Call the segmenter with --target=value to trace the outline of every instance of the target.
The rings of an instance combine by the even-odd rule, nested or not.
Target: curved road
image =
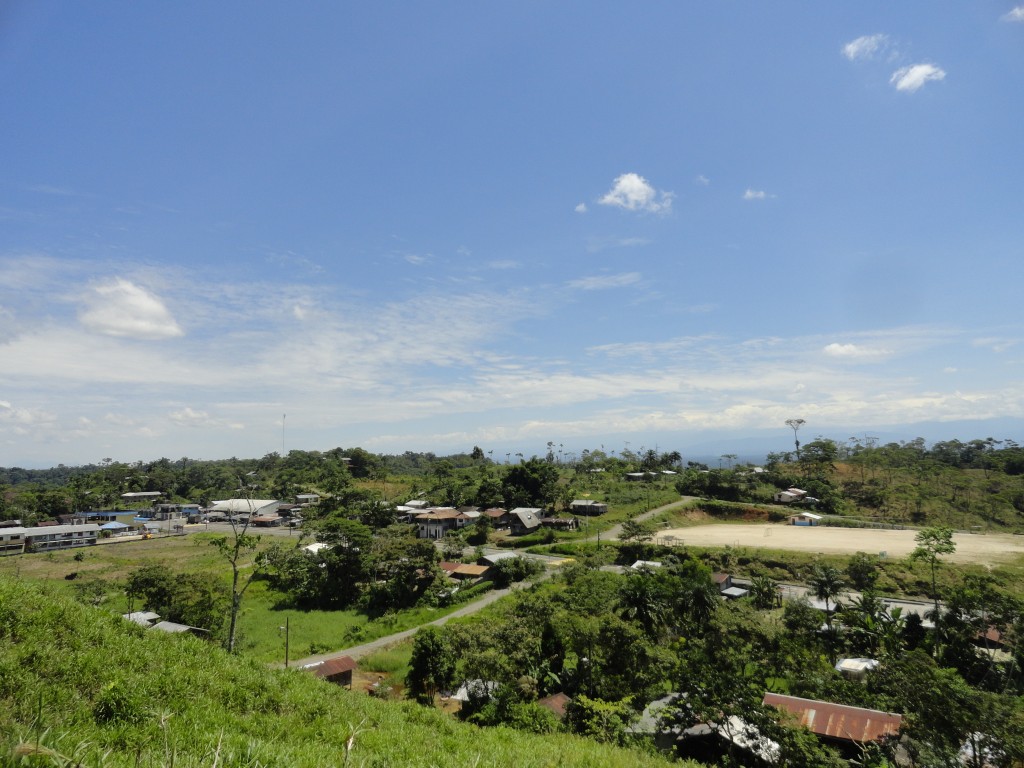
[[[423,626],[440,626],[455,618],[472,614],[479,611],[507,595],[513,590],[524,586],[527,582],[513,585],[510,589],[493,590],[479,599],[460,608],[445,616],[410,629],[388,635],[360,645],[290,661],[290,667],[301,667],[315,664],[341,656],[348,656],[356,660],[400,642],[412,636]],[[680,507],[697,500],[697,497],[685,496],[678,501],[661,506],[635,516],[633,520],[644,520],[666,511]],[[616,540],[621,532],[621,524],[616,524],[602,534],[606,541]],[[502,550],[514,552],[525,557],[531,556],[524,550]],[[597,535],[577,541],[597,541],[601,535]],[[280,667],[280,663],[271,666]]]

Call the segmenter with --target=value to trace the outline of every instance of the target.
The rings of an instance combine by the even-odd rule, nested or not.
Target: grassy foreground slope
[[[0,576],[0,765],[165,766],[390,766],[505,765],[528,766],[661,766],[669,764],[655,756],[613,748],[568,735],[536,736],[507,729],[481,729],[455,721],[439,712],[403,702],[383,702],[321,682],[298,670],[270,670],[251,661],[231,656],[201,640],[143,630],[113,615],[71,601],[53,590]]]

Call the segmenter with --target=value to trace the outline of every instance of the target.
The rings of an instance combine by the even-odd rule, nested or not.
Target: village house
[[[439,562],[440,569],[445,572],[448,577],[454,581],[463,583],[474,584],[486,578],[490,571],[490,566],[485,565],[458,563],[446,561]]]
[[[511,533],[514,535],[522,535],[530,533],[537,530],[541,524],[541,520],[542,510],[538,508],[515,508],[509,512]]]
[[[425,512],[414,516],[414,521],[418,528],[418,537],[436,540],[444,538],[449,531],[456,531],[474,522],[476,518],[452,508],[432,508]]]
[[[762,704],[776,708],[792,716],[794,724],[806,727],[823,741],[836,747],[846,758],[858,756],[862,745],[898,737],[903,715],[774,693],[765,693]]]
[[[790,504],[802,500],[808,495],[808,492],[804,490],[796,488],[789,488],[785,490],[777,492],[774,496],[775,503]]]
[[[509,513],[505,508],[490,508],[483,511],[482,515],[491,521],[492,525],[496,528],[507,528],[510,524],[510,518]]]
[[[607,513],[608,507],[607,503],[586,499],[578,499],[572,501],[569,506],[569,511],[577,515],[594,516]]]
[[[717,572],[712,575],[712,580],[718,588],[721,596],[726,599],[737,599],[749,595],[749,590],[734,584],[731,574],[721,572]]]
[[[817,526],[823,518],[823,516],[819,514],[808,512],[803,512],[792,515],[788,518],[790,525],[801,526]]]
[[[356,661],[348,656],[342,656],[303,666],[302,669],[310,671],[318,677],[332,683],[351,689],[353,680],[353,673],[358,667]]]

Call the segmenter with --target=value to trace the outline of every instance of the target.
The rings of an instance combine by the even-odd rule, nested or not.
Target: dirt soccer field
[[[834,554],[852,554],[859,551],[875,554],[885,552],[888,557],[905,557],[915,549],[915,530],[885,530],[795,526],[780,524],[713,524],[659,531],[658,543],[680,543],[692,546],[714,547],[729,546],[793,550]],[[958,533],[953,536],[958,550],[952,555],[943,557],[952,561],[990,564],[1015,559],[1024,554],[1024,537],[1005,534],[966,534]]]

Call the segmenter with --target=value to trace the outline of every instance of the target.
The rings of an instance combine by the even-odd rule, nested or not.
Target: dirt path
[[[649,519],[663,512],[678,508],[695,501],[700,500],[696,497],[688,496],[682,496],[680,500],[666,504],[635,516],[633,520],[641,521]],[[621,523],[613,526],[609,529],[600,534],[585,538],[579,541],[597,541],[602,538],[606,541],[617,541],[622,529]]]
[[[889,557],[906,557],[916,548],[916,530],[891,530],[793,526],[784,524],[762,524],[714,524],[667,530],[659,533],[657,541],[661,543],[676,543],[687,545],[710,547],[729,546],[790,550],[836,554],[852,554],[857,552],[884,553]],[[952,561],[990,565],[1024,556],[1024,537],[1007,534],[979,534],[955,533],[953,539],[957,549],[955,553],[944,558]]]

